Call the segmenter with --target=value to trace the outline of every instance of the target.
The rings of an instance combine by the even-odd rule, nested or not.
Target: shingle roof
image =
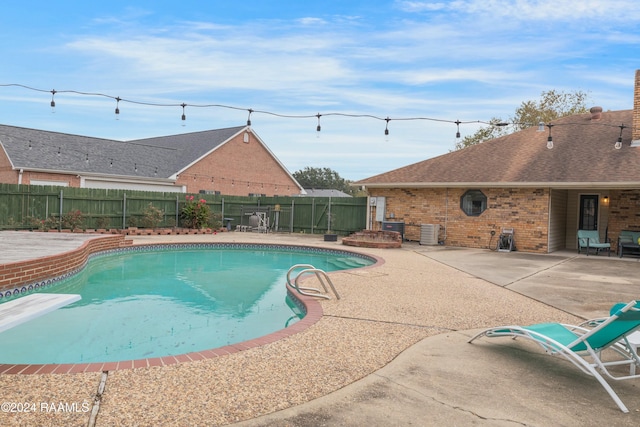
[[[460,150],[371,177],[353,184],[372,187],[445,186],[491,185],[510,186],[534,186],[541,185],[559,188],[568,188],[587,185],[616,187],[640,185],[640,147],[630,147],[631,137],[632,110],[603,112],[600,120],[592,120],[590,113],[570,116],[553,121],[551,131],[554,147],[547,150],[548,127],[543,133],[533,127]],[[622,133],[623,147],[615,150],[614,145],[619,136],[622,123],[627,126]]]
[[[244,126],[130,141],[120,141],[10,126],[0,125],[0,143],[5,150],[14,168],[62,171],[69,173],[87,173],[123,176],[154,177],[168,178],[220,145],[242,130]]]

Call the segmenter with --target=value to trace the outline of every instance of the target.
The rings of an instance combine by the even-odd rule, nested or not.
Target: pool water
[[[210,248],[122,251],[92,257],[85,268],[77,274],[45,288],[41,292],[81,294],[82,300],[8,330],[0,334],[0,363],[32,364],[108,362],[175,355],[215,348],[263,336],[281,329],[298,321],[303,316],[287,295],[285,284],[287,270],[294,264],[310,264],[327,272],[373,264],[372,260],[337,252],[252,248],[236,249]]]

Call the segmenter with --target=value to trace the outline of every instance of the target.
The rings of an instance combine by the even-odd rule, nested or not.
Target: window
[[[461,209],[469,216],[479,216],[487,207],[487,199],[485,195],[479,190],[467,190],[461,198]]]

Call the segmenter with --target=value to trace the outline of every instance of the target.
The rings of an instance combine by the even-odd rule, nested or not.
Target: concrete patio
[[[382,257],[386,262],[373,268],[331,273],[342,300],[322,302],[324,317],[307,330],[265,346],[214,359],[167,366],[108,372],[98,414],[94,417],[95,425],[236,425],[240,426],[379,425],[549,425],[580,426],[605,424],[628,426],[640,424],[640,381],[630,381],[612,384],[631,412],[623,415],[599,384],[564,361],[544,355],[536,346],[509,340],[481,340],[471,345],[466,342],[479,328],[504,324],[526,324],[545,321],[577,322],[606,314],[612,303],[634,299],[640,292],[640,265],[638,259],[579,255],[570,251],[546,255],[449,248],[405,243],[401,249],[356,249],[321,241],[321,236],[237,233],[223,233],[204,236],[142,236],[134,238],[134,245],[147,242],[222,241],[300,244],[356,250]],[[1,375],[0,380],[4,401],[63,402],[93,401],[101,382],[99,372],[57,375]],[[0,413],[2,425],[87,425],[91,419],[89,412]],[[34,254],[32,248],[23,247],[25,256]]]

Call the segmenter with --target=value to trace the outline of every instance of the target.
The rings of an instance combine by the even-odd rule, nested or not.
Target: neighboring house
[[[278,195],[289,196],[301,194],[304,190],[276,157],[250,127],[244,126],[130,141],[117,141],[10,126],[0,125],[0,182],[15,184],[52,185],[87,188],[104,188],[195,193],[217,193],[227,195]]]
[[[352,196],[339,190],[333,189],[310,189],[308,188],[304,190],[306,194],[301,194],[300,197],[352,197]]]
[[[418,241],[423,224],[440,225],[439,240],[449,246],[495,249],[497,239],[503,228],[513,228],[516,249],[521,251],[547,253],[562,249],[577,249],[577,229],[599,230],[601,240],[610,239],[614,248],[620,230],[640,230],[640,70],[636,72],[633,110],[601,112],[600,108],[592,108],[590,113],[565,117],[552,122],[541,131],[534,127],[362,180],[352,185],[365,186],[374,200],[371,204],[372,228],[381,228],[381,220],[404,222],[405,238]],[[553,141],[552,148],[547,148],[550,135]]]

